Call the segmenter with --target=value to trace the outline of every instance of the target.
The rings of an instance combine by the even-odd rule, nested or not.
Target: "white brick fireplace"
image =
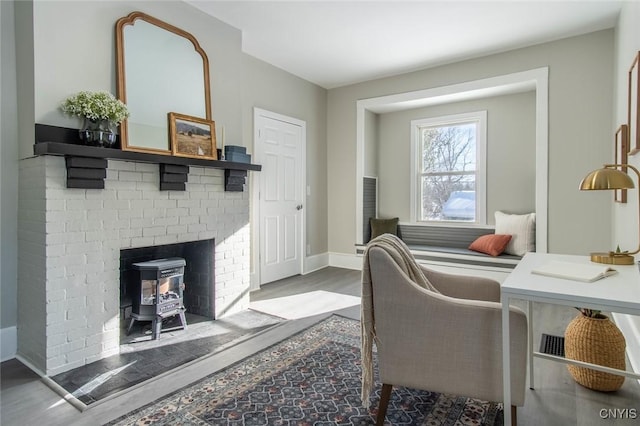
[[[246,309],[249,303],[250,267],[249,196],[247,192],[224,192],[224,170],[191,166],[186,191],[159,191],[158,164],[109,160],[104,189],[66,189],[65,158],[55,156],[38,156],[20,162],[19,219],[18,356],[41,373],[51,376],[119,352],[120,316],[119,258],[121,249],[169,244],[215,238],[215,317]]]

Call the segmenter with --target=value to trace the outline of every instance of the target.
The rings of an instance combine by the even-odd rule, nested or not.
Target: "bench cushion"
[[[495,257],[468,249],[475,240],[484,235],[494,235],[494,230],[490,228],[450,226],[427,226],[398,224],[398,235],[408,245],[417,260],[442,261],[463,264],[507,268],[513,268],[522,257],[503,253]]]
[[[416,260],[421,261],[441,262],[472,266],[476,266],[507,269],[513,269],[518,263],[521,257],[509,255],[502,255],[495,257],[465,249],[454,249],[445,247],[423,246],[409,246],[410,249]]]
[[[428,252],[448,254],[457,255],[472,256],[478,259],[486,259],[487,262],[490,262],[494,259],[501,259],[519,262],[523,257],[505,254],[495,257],[482,253],[466,249],[437,246],[421,245],[408,245],[412,252]]]
[[[503,254],[499,256],[495,257],[465,249],[438,246],[418,245],[408,245],[411,252],[418,261],[430,261],[450,263],[473,266],[477,266],[507,269],[513,269],[522,257]],[[367,245],[356,245],[356,254],[363,254]]]

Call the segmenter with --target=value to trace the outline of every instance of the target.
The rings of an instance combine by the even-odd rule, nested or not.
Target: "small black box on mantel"
[[[224,147],[225,153],[225,160],[234,162],[247,163],[251,163],[251,155],[246,153],[246,147],[231,145],[227,145]]]
[[[246,147],[241,146],[229,145],[225,145],[224,150],[225,148],[225,154],[230,153],[237,153],[246,154]]]

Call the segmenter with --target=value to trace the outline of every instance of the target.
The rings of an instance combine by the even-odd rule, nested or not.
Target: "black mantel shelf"
[[[67,188],[98,189],[104,189],[108,159],[159,164],[159,190],[185,191],[190,166],[225,169],[225,191],[242,192],[248,171],[261,171],[261,165],[217,160],[211,160],[127,151],[114,148],[105,148],[58,142],[39,142],[34,145],[34,154],[64,156],[67,170]]]
[[[140,152],[126,151],[116,148],[106,148],[81,145],[77,129],[72,129],[36,123],[35,127],[36,141],[34,148],[34,154],[38,156],[47,155],[64,156],[67,170],[67,188],[104,189],[108,159],[159,164],[159,190],[169,190],[184,191],[188,180],[189,166],[223,169],[225,173],[225,191],[242,192],[248,171],[261,171],[261,165],[217,160],[210,160]]]
[[[260,171],[262,166],[261,165],[218,160],[211,160],[164,155],[121,150],[116,148],[104,148],[57,142],[42,142],[34,144],[34,155],[51,155],[81,157],[152,163],[157,164],[165,164],[202,167],[224,169],[237,170]]]

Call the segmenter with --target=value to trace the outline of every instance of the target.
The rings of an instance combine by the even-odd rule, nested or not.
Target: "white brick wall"
[[[54,375],[116,353],[119,349],[119,258],[121,249],[212,239],[216,240],[216,318],[248,308],[249,302],[250,250],[249,201],[248,193],[224,192],[224,170],[191,167],[186,191],[158,191],[158,165],[109,160],[105,190],[67,189],[64,157],[44,156],[22,160],[20,168],[19,289],[18,353],[48,375]]]

